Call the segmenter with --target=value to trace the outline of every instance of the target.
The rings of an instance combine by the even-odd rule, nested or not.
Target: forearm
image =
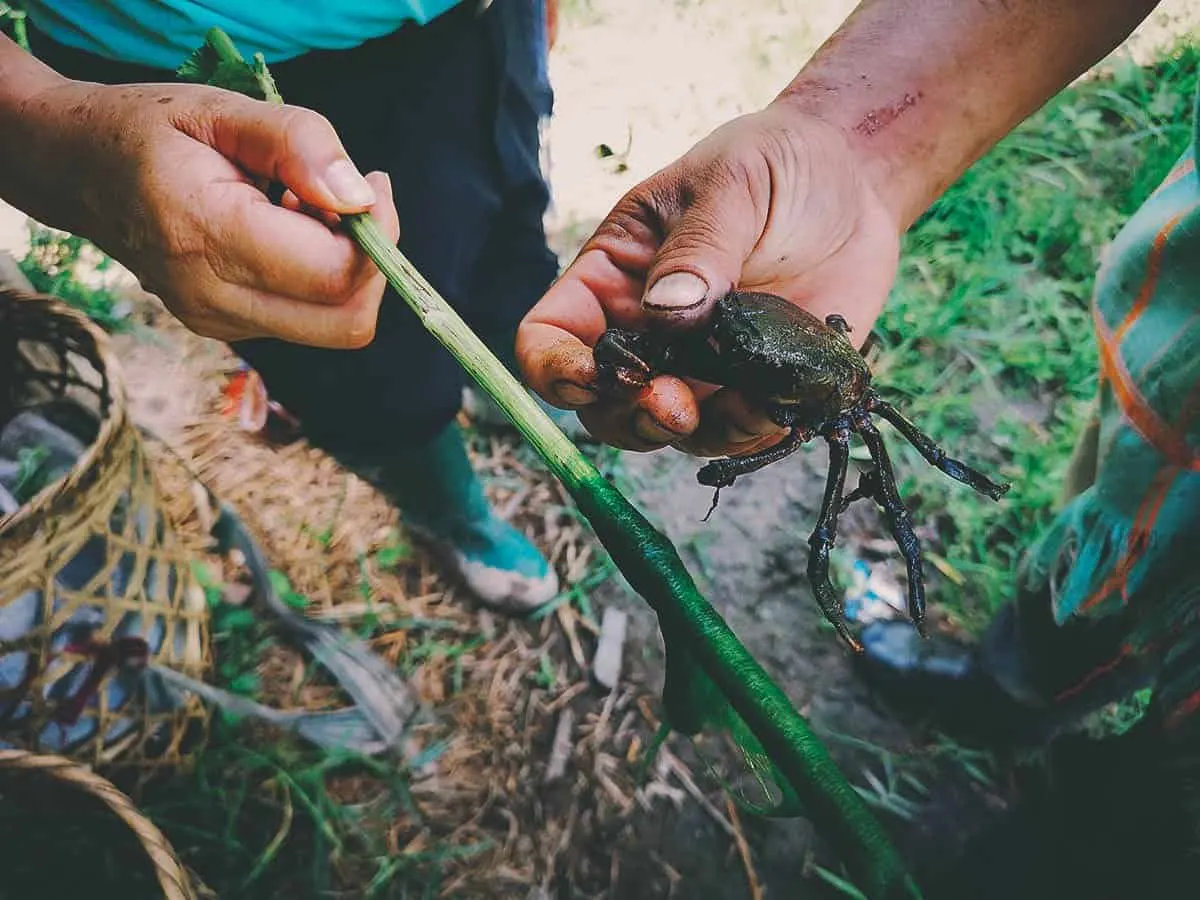
[[[65,79],[24,50],[12,40],[0,32],[0,121],[9,124],[25,102],[41,91],[62,83]]]
[[[23,50],[14,42],[0,33],[0,198],[36,216],[44,213],[39,197],[54,187],[56,169],[60,174],[63,161],[47,158],[46,153],[54,142],[46,139],[57,131],[50,108],[38,98],[47,93],[70,82]]]
[[[776,100],[831,123],[841,130],[863,164],[871,183],[900,226],[905,230],[946,187],[1008,132],[1084,71],[1121,43],[1158,4],[1150,0],[865,0]]]

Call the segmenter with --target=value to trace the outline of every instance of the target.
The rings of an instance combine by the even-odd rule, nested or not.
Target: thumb
[[[696,197],[687,208],[665,222],[665,237],[647,273],[643,310],[649,318],[676,324],[691,324],[704,320],[715,302],[738,286],[744,264],[756,245],[763,227],[749,197],[732,187]]]
[[[323,116],[306,108],[268,103],[241,97],[232,97],[212,107],[209,130],[214,148],[251,174],[283,184],[302,202],[329,212],[348,213],[367,211],[376,201],[375,191],[351,161],[333,127]]]

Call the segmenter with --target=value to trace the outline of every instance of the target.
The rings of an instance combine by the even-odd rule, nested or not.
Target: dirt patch
[[[713,493],[695,482],[698,461],[671,450],[623,456],[623,470],[636,503],[672,539],[709,600],[807,719],[852,782],[868,789],[868,775],[884,777],[884,756],[914,773],[929,791],[927,796],[910,795],[918,802],[909,819],[881,813],[899,846],[920,868],[952,856],[954,848],[1004,806],[1003,789],[975,782],[950,759],[935,760],[928,755],[929,736],[915,733],[876,702],[851,668],[849,654],[824,620],[807,582],[808,537],[815,521],[825,478],[826,453],[815,445],[723,491],[717,511],[704,523]],[[650,818],[639,826],[640,837],[679,874],[690,898],[750,897],[745,873],[724,832],[695,804]],[[769,896],[823,897],[825,889],[810,875],[813,862],[836,867],[820,837],[805,820],[749,819],[746,824],[758,880]],[[627,595],[612,598],[631,613],[634,637],[629,654],[641,679],[656,689],[661,685],[663,659],[655,618],[644,603]],[[844,518],[843,537],[835,551],[845,562],[880,542],[880,525],[871,513],[854,510]],[[652,892],[619,896],[668,896]],[[889,566],[903,568],[897,557]]]

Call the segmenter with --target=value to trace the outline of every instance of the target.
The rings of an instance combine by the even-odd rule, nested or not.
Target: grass
[[[893,435],[902,487],[918,521],[935,524],[939,538],[933,545],[964,583],[938,579],[931,598],[976,630],[1009,596],[1013,571],[1022,552],[1052,517],[1076,436],[1097,388],[1097,351],[1092,335],[1089,304],[1099,253],[1178,159],[1191,135],[1198,51],[1183,45],[1144,69],[1119,56],[1097,76],[1067,89],[1016,130],[949,189],[907,234],[898,281],[878,326],[883,348],[875,366],[881,387],[949,452],[1012,481],[1014,487],[999,505],[983,500],[924,464],[918,455]]]
[[[411,773],[430,762],[440,751],[438,743],[406,763],[322,752],[296,739],[217,712],[209,740],[190,774],[150,780],[136,792],[139,808],[161,828],[182,858],[220,898],[351,896],[366,898],[424,898],[438,895],[447,862],[485,851],[488,843],[448,843],[429,833],[408,788]],[[264,690],[279,694],[281,685],[263,686],[261,672],[270,670],[267,658],[280,650],[267,624],[248,608],[225,601],[221,586],[199,572],[210,606],[216,668],[212,681],[230,691],[262,698]],[[401,661],[404,669],[431,655],[465,653],[471,642],[453,646],[429,636]],[[271,573],[287,603],[300,606],[305,602],[278,572]],[[397,852],[397,845],[414,847],[410,852]],[[315,675],[309,666],[306,683]]]

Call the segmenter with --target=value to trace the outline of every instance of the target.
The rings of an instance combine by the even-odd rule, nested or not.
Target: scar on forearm
[[[870,137],[880,132],[920,101],[923,95],[920,91],[915,94],[906,92],[898,102],[888,106],[880,107],[867,113],[860,122],[856,125],[854,130],[863,136]]]

